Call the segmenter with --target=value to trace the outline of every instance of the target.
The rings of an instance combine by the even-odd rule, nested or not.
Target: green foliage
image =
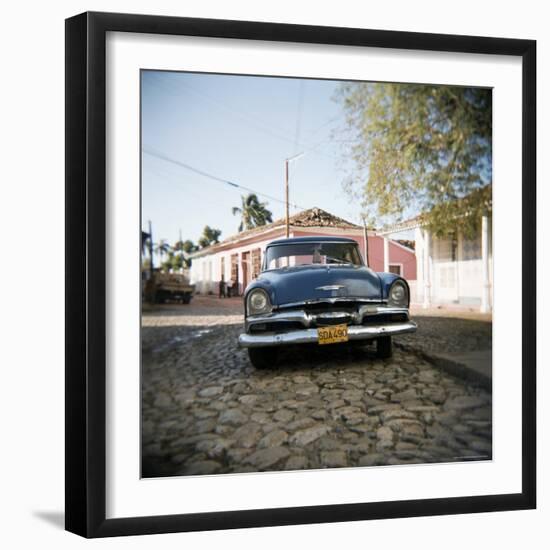
[[[241,220],[238,229],[239,233],[246,229],[251,229],[255,227],[265,225],[272,222],[272,213],[267,208],[267,203],[260,203],[256,194],[251,193],[246,196],[241,196],[241,206],[232,208],[233,215],[240,214]]]
[[[174,244],[173,249],[177,254],[174,256],[173,263],[173,269],[178,270],[185,267],[189,268],[192,262],[191,259],[185,256],[188,255],[198,250],[200,248],[188,239],[182,242],[181,238]]]
[[[198,241],[200,248],[205,248],[211,245],[219,242],[219,238],[221,234],[221,230],[217,229],[214,229],[207,225],[204,229],[202,235]]]
[[[186,253],[186,254],[190,254],[198,250],[198,247],[190,240],[188,239],[184,241],[178,241],[175,246],[175,250],[182,251]]]
[[[342,83],[336,98],[342,104],[346,114],[346,141],[351,144],[348,152],[353,164],[353,174],[347,185],[348,192],[361,202],[366,214],[379,225],[397,222],[403,218],[422,212],[428,225],[438,235],[459,231],[471,235],[479,221],[479,214],[491,210],[492,116],[492,97],[490,89],[412,84]]]
[[[173,271],[178,271],[183,268],[185,263],[184,260],[183,256],[180,254],[174,254],[170,259],[170,265]]]
[[[159,254],[162,258],[167,254],[171,253],[171,248],[167,241],[165,239],[161,239],[158,243],[154,245],[154,249],[155,253]]]
[[[162,262],[161,263],[161,271],[164,272],[170,272],[170,271],[173,267],[173,262],[175,257],[174,252],[170,251],[167,253],[168,259]]]

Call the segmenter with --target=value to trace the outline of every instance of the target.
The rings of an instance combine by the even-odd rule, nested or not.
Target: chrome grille
[[[312,320],[315,325],[320,326],[328,326],[340,324],[350,324],[353,320],[353,316],[350,312],[342,311],[329,311],[312,315]]]

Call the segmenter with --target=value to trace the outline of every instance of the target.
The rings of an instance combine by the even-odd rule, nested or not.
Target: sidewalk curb
[[[396,341],[395,346],[404,351],[413,353],[449,374],[473,384],[478,385],[490,392],[492,391],[492,377],[484,374],[470,367],[466,364],[434,353],[428,353],[421,349],[408,344],[404,344]]]

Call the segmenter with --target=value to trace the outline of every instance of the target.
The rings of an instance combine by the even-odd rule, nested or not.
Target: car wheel
[[[266,347],[262,348],[249,348],[248,351],[250,361],[256,369],[267,369],[273,366],[276,361],[278,353],[277,348]]]
[[[377,339],[376,349],[376,353],[377,357],[382,358],[388,358],[392,356],[392,340],[391,336],[386,336]]]

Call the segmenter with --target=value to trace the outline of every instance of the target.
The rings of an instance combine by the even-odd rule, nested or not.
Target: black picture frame
[[[107,13],[84,13],[66,20],[66,427],[66,530],[87,537],[97,537],[300,524],[528,509],[536,507],[536,117],[536,41],[525,40],[266,23]],[[507,55],[520,57],[522,61],[523,118],[522,123],[522,299],[522,489],[520,493],[495,495],[269,509],[106,519],[106,440],[106,302],[106,158],[105,145],[106,35],[107,31],[195,36],[436,51]]]

